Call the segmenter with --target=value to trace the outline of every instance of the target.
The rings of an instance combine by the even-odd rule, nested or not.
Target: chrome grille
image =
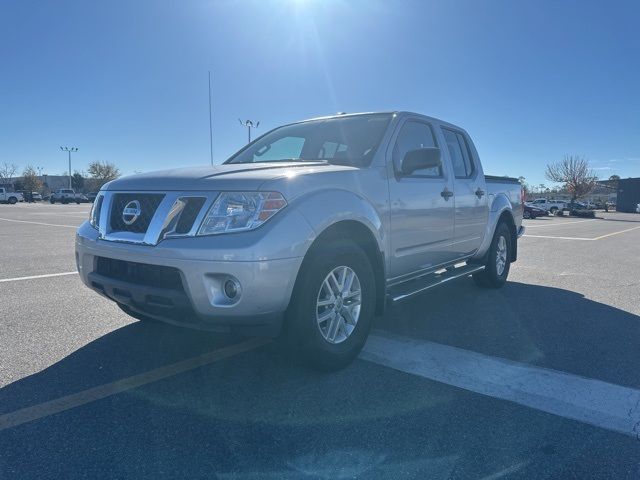
[[[125,232],[142,233],[146,232],[154,215],[165,194],[115,193],[113,197],[111,205],[111,210],[109,218],[111,231],[116,232],[121,231]],[[123,218],[123,212],[126,206],[132,201],[138,201],[140,205],[140,215],[130,224],[126,223]]]

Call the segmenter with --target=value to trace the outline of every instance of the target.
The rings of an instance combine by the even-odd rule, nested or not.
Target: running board
[[[401,301],[432,288],[450,281],[484,270],[485,265],[473,265],[465,264],[459,267],[449,267],[445,269],[440,269],[435,272],[401,284],[388,288],[388,295],[393,303]]]

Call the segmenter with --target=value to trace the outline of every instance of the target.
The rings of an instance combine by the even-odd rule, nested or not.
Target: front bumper
[[[219,331],[236,331],[266,335],[274,335],[278,333],[293,290],[295,280],[303,258],[296,257],[266,260],[234,261],[224,261],[224,251],[214,251],[211,238],[194,238],[166,241],[156,246],[135,245],[98,239],[98,232],[85,222],[78,230],[76,237],[76,260],[81,279],[89,288],[137,313],[170,323],[199,329]],[[146,265],[177,268],[182,283],[171,287],[143,284],[134,280],[106,275],[97,269],[99,257]],[[233,301],[224,295],[224,282],[229,278],[236,279],[240,286],[240,294]],[[203,259],[202,250],[209,251],[208,259]],[[191,242],[192,249],[183,248],[186,241]]]

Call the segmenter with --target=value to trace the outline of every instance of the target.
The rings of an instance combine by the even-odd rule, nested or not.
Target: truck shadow
[[[622,479],[637,451],[635,440],[405,374],[360,360],[336,374],[319,374],[292,363],[272,345],[0,432],[0,471],[16,478],[333,478],[448,478],[454,470],[457,476],[474,478],[493,474],[510,467],[526,478],[544,470],[559,478],[566,467],[579,478],[597,476],[598,466],[582,462],[581,458],[600,458],[597,445],[615,440],[627,460],[602,472]],[[571,291],[512,282],[499,291],[478,290],[469,280],[435,290],[394,308],[377,321],[374,328],[639,388],[639,316],[593,301]],[[0,389],[0,415],[176,362],[241,340],[237,338],[184,330],[159,324],[133,323],[95,340],[47,368]],[[572,452],[582,451],[580,459]]]

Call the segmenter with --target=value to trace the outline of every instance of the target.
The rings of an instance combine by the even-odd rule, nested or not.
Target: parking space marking
[[[556,222],[548,224],[542,225],[531,225],[527,224],[526,227],[527,229],[532,228],[538,228],[547,227],[558,226],[571,225],[588,222],[592,222],[598,220],[596,219],[588,219],[590,220],[568,221],[562,222],[556,223]]]
[[[217,362],[260,347],[269,343],[271,339],[261,338],[251,338],[251,339],[238,343],[204,354],[113,382],[88,389],[83,391],[9,413],[0,416],[0,431],[40,419],[115,395],[136,388],[204,366]]]
[[[592,240],[598,240],[616,235],[634,230],[639,229],[640,229],[640,226],[636,226],[631,228],[620,231],[615,232],[607,234],[595,238]]]
[[[635,230],[640,229],[640,226],[636,226],[631,228],[619,231],[606,234],[596,237],[591,238],[579,237],[550,236],[540,235],[532,235],[526,234],[522,236],[526,237],[533,238],[558,239],[565,240],[590,241],[595,241],[599,240],[620,234]]]
[[[526,234],[522,237],[537,238],[553,239],[570,240],[587,241],[591,241],[595,240],[593,238],[573,237],[552,236],[538,235],[530,235]]]
[[[4,279],[0,279],[0,283],[18,281],[37,279],[54,277],[72,275],[79,273],[76,271],[71,271],[69,272],[65,272],[49,274],[35,275],[30,276],[18,277]]]
[[[640,438],[640,390],[521,363],[432,342],[397,336],[375,334],[369,338],[360,358],[404,372],[491,397],[512,402],[542,411],[623,434]]]
[[[57,224],[52,224],[48,223],[38,222],[19,220],[14,219],[0,218],[0,220],[11,222],[21,223],[32,224],[48,226],[61,227],[73,228],[75,229],[79,227],[77,226]]]

